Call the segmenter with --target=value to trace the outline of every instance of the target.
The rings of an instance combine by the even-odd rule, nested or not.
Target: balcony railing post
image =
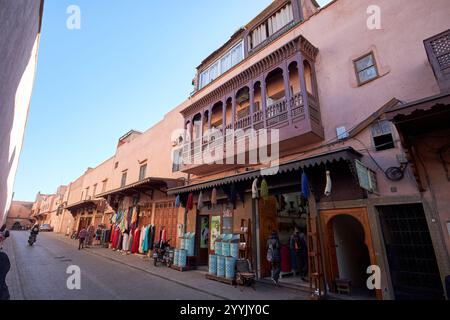
[[[236,92],[237,91],[233,90],[232,103],[232,127],[233,131],[235,129],[236,113]]]
[[[309,100],[308,93],[306,87],[306,81],[304,72],[303,57],[302,55],[299,51],[296,56],[296,59],[298,68],[298,72],[303,103],[304,108],[305,118],[309,120],[310,119],[309,104],[308,98]]]
[[[289,69],[287,63],[288,62],[284,62],[283,67],[283,77],[284,81],[285,95],[286,107],[288,123],[292,125],[291,105],[291,92],[289,82]]]
[[[267,74],[264,74],[261,80],[261,102],[262,112],[263,124],[263,128],[265,128],[267,127],[266,116],[267,98],[266,85],[266,78]]]
[[[250,109],[250,128],[253,128],[254,120],[253,118],[254,114],[254,88],[253,86],[254,84],[252,80],[249,85],[249,91]]]
[[[228,99],[224,98],[222,100],[222,134],[224,135],[225,133],[227,124],[226,123],[226,109],[227,105],[226,104],[227,100]]]

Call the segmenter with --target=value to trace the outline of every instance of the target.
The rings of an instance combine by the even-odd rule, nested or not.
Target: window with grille
[[[379,76],[377,67],[374,55],[371,53],[355,60],[354,65],[356,74],[359,85],[361,85],[371,81],[375,79]]]
[[[388,121],[384,120],[378,122],[372,126],[372,136],[374,144],[376,151],[380,151],[395,148],[395,146],[392,131],[392,124]]]

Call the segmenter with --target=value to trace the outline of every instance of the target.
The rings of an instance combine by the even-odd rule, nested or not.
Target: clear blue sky
[[[15,184],[15,200],[33,200],[37,192],[53,193],[59,185],[69,183],[81,175],[88,166],[94,167],[114,154],[118,138],[131,129],[144,131],[160,120],[165,113],[186,99],[193,88],[191,82],[195,74],[195,68],[204,58],[221,45],[241,26],[247,22],[269,4],[272,0],[232,0],[222,1],[200,0],[177,0],[173,1],[155,0],[46,0],[39,54],[38,68],[22,152]],[[74,4],[81,8],[81,30],[66,29],[67,7]],[[330,0],[319,0],[321,6]]]

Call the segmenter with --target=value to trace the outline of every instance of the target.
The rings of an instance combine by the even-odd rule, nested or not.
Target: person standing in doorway
[[[87,230],[83,227],[80,231],[78,236],[79,240],[79,247],[78,249],[80,250],[84,248],[85,241],[87,236]]]
[[[296,274],[301,268],[299,266],[301,265],[300,260],[300,246],[301,248],[300,234],[299,230],[296,226],[294,230],[294,231],[290,238],[289,243],[290,250],[291,256],[291,264],[292,268]],[[301,270],[300,273],[301,275]]]
[[[299,263],[301,279],[304,281],[308,281],[306,277],[308,276],[308,254],[307,241],[306,236],[304,230],[302,230],[299,235],[300,242],[299,255]]]
[[[267,243],[267,260],[271,263],[272,275],[272,280],[277,286],[278,284],[279,278],[281,270],[281,261],[280,246],[280,242],[277,231],[272,231],[271,235]]]

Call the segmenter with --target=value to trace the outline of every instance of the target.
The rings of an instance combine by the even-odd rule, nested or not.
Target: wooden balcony
[[[213,173],[235,168],[256,165],[248,161],[248,153],[255,148],[245,136],[241,136],[235,132],[241,129],[245,133],[249,133],[251,129],[257,130],[267,129],[270,144],[270,131],[277,128],[279,135],[279,147],[280,155],[293,151],[297,148],[310,144],[322,141],[324,137],[323,128],[321,122],[318,99],[311,94],[296,93],[290,99],[284,98],[280,99],[267,106],[264,112],[260,110],[235,120],[234,125],[230,124],[225,127],[225,135],[223,129],[219,130],[219,136],[206,134],[201,138],[185,143],[183,150],[183,163],[180,171],[197,175]],[[216,151],[222,152],[223,156],[219,157],[224,163],[206,163],[204,155],[207,151],[212,157],[216,157]],[[246,162],[237,164],[237,157],[244,151],[246,155]],[[233,146],[232,158],[227,152],[227,144],[231,142]],[[259,138],[257,138],[258,144],[260,144]],[[225,161],[228,157],[229,162]]]

